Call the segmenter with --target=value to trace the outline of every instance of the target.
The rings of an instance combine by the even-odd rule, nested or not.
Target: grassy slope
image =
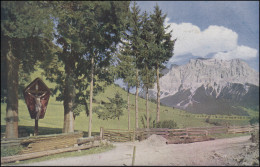
[[[205,122],[205,118],[200,118],[191,115],[190,113],[187,118],[186,112],[178,109],[174,109],[170,107],[161,106],[160,112],[161,110],[160,119],[163,120],[170,120],[172,119],[176,121],[179,128],[189,127],[214,126]],[[39,120],[39,127],[60,128],[62,129],[64,116],[63,103],[55,100],[56,97],[51,97],[48,104],[46,113],[44,119]],[[92,122],[93,122],[92,128],[93,132],[99,132],[101,127],[117,129],[127,129],[128,124],[127,111],[126,109],[123,116],[118,120],[104,120],[98,119],[97,114],[94,113]],[[94,97],[98,103],[94,103],[93,106],[97,106],[101,100],[107,101],[107,97],[114,97],[114,95],[117,91],[123,95],[124,100],[127,100],[127,93],[123,89],[115,85],[111,85],[106,88],[104,92],[100,92],[97,96]],[[19,100],[19,126],[34,126],[34,120],[30,118],[28,110],[24,100]],[[86,116],[85,112],[81,112],[80,116],[76,117],[75,124],[75,130],[88,131],[88,127],[89,117]],[[134,126],[135,122],[135,95],[131,94],[130,95],[131,130]],[[139,98],[139,127],[142,127],[141,120],[141,116],[145,115],[145,99]],[[50,88],[54,88],[55,84],[45,80],[45,78],[40,74],[41,70],[39,70],[32,74],[30,79],[34,80],[36,77],[40,77]],[[149,105],[150,115],[154,121],[156,117],[156,104],[149,101]],[[5,125],[6,104],[1,104],[1,125]],[[235,123],[242,124],[247,124],[249,120],[243,120],[242,123],[235,121]],[[5,130],[4,128],[1,128],[1,132]],[[39,133],[41,134],[41,130]]]

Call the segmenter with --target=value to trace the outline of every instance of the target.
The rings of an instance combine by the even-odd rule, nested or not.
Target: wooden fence
[[[157,135],[161,135],[167,138],[167,137],[186,138],[192,138],[196,141],[196,138],[201,138],[205,139],[212,134],[216,134],[235,133],[244,133],[251,132],[251,131],[256,128],[252,126],[239,126],[233,127],[219,126],[216,126],[212,127],[197,127],[181,129],[156,128],[144,129],[139,128],[135,130],[110,129],[105,129],[101,127],[100,131],[100,135],[101,139],[106,139],[113,142],[124,142],[138,140],[140,141],[146,139],[150,136],[154,134]]]
[[[83,132],[76,132],[74,133],[69,133],[54,135],[48,135],[31,137],[31,138],[24,140],[20,143],[23,145],[27,145],[27,148],[22,151],[22,153],[29,153],[41,151],[52,150],[56,149],[70,147],[75,145],[73,144],[77,144],[77,139],[81,137],[83,137]]]
[[[122,142],[133,141],[135,137],[135,133],[134,130],[130,130],[114,129],[105,129],[101,127],[101,131],[100,135],[102,139],[106,139],[110,141],[117,142]]]
[[[74,144],[77,144],[77,139],[83,136],[83,132],[77,132],[73,133],[65,133],[61,134],[45,135],[41,135],[37,136],[27,137],[12,139],[5,138],[1,139],[1,147],[5,147],[21,145],[28,146],[20,153],[29,153],[41,151],[49,150],[74,146]]]
[[[231,134],[238,133],[249,133],[255,130],[259,130],[259,125],[255,125],[253,126],[233,126],[228,128],[228,133],[233,133]]]
[[[214,126],[212,127],[200,127],[186,128],[189,132],[189,130],[193,131],[196,130],[203,131],[207,131],[209,135],[210,134],[214,134],[223,133],[227,133],[228,131],[228,127],[222,126]]]
[[[141,128],[134,130],[111,129],[106,129],[102,128],[101,129],[100,137],[103,139],[106,139],[113,142],[125,142],[137,140],[141,141],[142,140],[146,139],[150,136],[154,134],[156,135],[169,136],[169,135],[172,136],[181,137],[179,138],[190,136],[206,136],[208,135],[208,131],[206,130],[202,130],[194,129],[196,130],[188,129],[177,129],[159,128],[141,129]]]
[[[52,150],[48,150],[37,152],[28,153],[19,155],[9,156],[5,157],[1,157],[1,164],[7,163],[14,162],[18,161],[23,160],[31,159],[40,157],[47,156],[51,155],[65,152],[69,152],[74,151],[87,149],[100,146],[102,144],[100,143],[95,143],[95,142],[90,144],[79,146],[73,147],[63,148]]]
[[[28,137],[13,139],[2,139],[1,142],[1,147],[8,147],[12,146],[21,145],[28,146],[17,155],[4,157],[1,157],[1,164],[6,163],[29,159],[36,158],[48,155],[56,154],[64,152],[76,151],[78,150],[87,149],[100,146],[102,143],[106,145],[107,141],[101,139],[99,136],[83,138],[83,132],[76,132],[74,133],[68,133],[49,135],[42,135],[38,136]]]

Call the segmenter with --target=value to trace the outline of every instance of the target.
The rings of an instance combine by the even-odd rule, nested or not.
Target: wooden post
[[[100,137],[102,141],[103,139],[103,135],[104,137],[103,132],[104,134],[103,127],[100,127]]]
[[[209,131],[205,130],[206,132],[206,136],[208,136],[208,132]]]
[[[136,146],[134,146],[133,151],[132,164],[132,166],[134,166],[135,158]]]
[[[34,132],[34,136],[37,136],[38,134],[38,121],[39,120],[35,119],[35,125]]]
[[[135,142],[135,129],[133,129],[133,142]]]

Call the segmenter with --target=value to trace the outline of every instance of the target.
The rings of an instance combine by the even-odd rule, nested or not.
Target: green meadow
[[[55,95],[50,97],[44,119],[39,119],[39,134],[61,133],[63,127],[64,113],[63,102],[56,101]],[[174,120],[177,124],[178,128],[192,127],[196,127],[215,126],[211,123],[208,123],[204,120],[209,116],[205,114],[193,114],[177,109],[161,105],[160,110],[160,120]],[[100,132],[100,126],[109,129],[128,129],[128,116],[127,109],[124,109],[124,115],[119,119],[109,120],[105,120],[99,119],[96,113],[93,113],[92,128],[93,134]],[[20,98],[18,107],[19,121],[19,129],[25,129],[31,133],[33,133],[34,119],[31,119],[26,105],[24,100]],[[113,84],[106,87],[103,92],[98,93],[94,98],[94,102],[93,107],[100,105],[101,101],[108,102],[108,97],[113,98],[116,92],[119,92],[126,101],[127,99],[127,92],[123,89],[117,85]],[[88,132],[88,126],[89,118],[83,110],[75,119],[74,125],[76,131]],[[235,119],[230,119],[223,117],[223,118],[211,116],[210,120],[219,122],[223,124],[228,122],[229,125],[242,125],[249,124],[249,118]],[[130,119],[131,129],[133,129],[135,124],[135,95],[130,93]],[[142,128],[141,117],[146,114],[145,99],[139,97],[138,101],[139,117],[139,128]],[[1,103],[1,133],[5,132],[6,103]],[[40,77],[46,84],[49,88],[54,88],[55,83],[51,83],[44,78],[41,74],[41,70],[38,70],[31,75],[31,80],[33,80],[37,77]],[[156,103],[149,101],[149,106],[150,116],[152,117],[152,121],[156,119]],[[256,113],[249,110],[250,116]]]

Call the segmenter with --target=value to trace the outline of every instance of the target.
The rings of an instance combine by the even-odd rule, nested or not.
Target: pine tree
[[[164,64],[173,56],[173,52],[174,46],[176,39],[175,40],[171,40],[171,32],[167,33],[166,34],[166,30],[170,27],[164,27],[164,21],[166,17],[166,13],[165,15],[163,15],[161,10],[160,10],[158,5],[156,5],[154,11],[154,13],[150,16],[152,21],[153,26],[152,26],[154,37],[155,35],[154,59],[153,57],[152,61],[153,59],[153,66],[154,66],[156,70],[157,82],[157,109],[156,122],[158,123],[160,120],[160,90],[159,79],[160,75],[159,71],[164,67],[163,64]]]
[[[3,85],[1,83],[1,99],[6,96],[7,107],[6,110],[6,138],[18,138],[18,92],[19,70],[23,70],[25,73],[29,73],[35,70],[34,65],[38,60],[43,61],[46,57],[46,55],[52,55],[52,48],[54,47],[52,41],[53,23],[50,17],[51,9],[47,2],[33,2],[25,1],[27,2],[20,1],[16,2],[10,1],[1,1],[1,66],[3,60],[4,68],[1,68],[1,78]]]
[[[122,95],[118,92],[116,92],[114,98],[108,98],[109,100],[109,102],[104,104],[104,106],[100,106],[96,108],[95,109],[96,114],[97,112],[98,118],[105,120],[112,119],[116,119],[117,117],[118,121],[123,114],[124,109],[126,109],[126,102],[127,101],[123,100]]]
[[[129,40],[132,52],[131,55],[133,56],[135,64],[136,75],[135,82],[136,91],[135,96],[135,128],[138,128],[138,96],[139,80],[139,70],[141,61],[140,58],[140,50],[141,40],[140,36],[142,23],[141,20],[140,10],[136,3],[135,1],[131,9],[130,25],[128,31],[129,34],[127,39]]]
[[[150,116],[149,118],[148,99],[148,92],[149,88],[152,88],[155,81],[155,71],[152,65],[152,61],[150,60],[153,56],[154,41],[154,37],[152,33],[151,21],[150,21],[146,12],[144,12],[142,19],[142,27],[141,31],[142,47],[140,51],[141,53],[142,62],[141,67],[141,78],[146,94],[146,116],[147,126],[145,127],[149,128],[149,122]]]
[[[120,42],[122,34],[125,30],[127,22],[125,20],[128,15],[129,2],[125,1],[120,2],[116,2],[110,1],[112,2],[95,2],[96,6],[94,18],[92,21],[94,26],[91,34],[92,38],[90,39],[88,38],[87,46],[89,47],[88,52],[91,59],[91,73],[90,96],[89,123],[89,127],[88,136],[91,137],[92,115],[92,109],[93,87],[93,81],[96,70],[95,71],[94,64],[100,69],[104,67],[108,67],[110,63],[111,56],[116,50],[116,45]]]
[[[119,78],[122,78],[124,82],[128,86],[126,87],[127,91],[127,95],[128,121],[128,130],[130,130],[130,103],[129,94],[130,88],[135,86],[135,81],[134,83],[135,77],[135,71],[134,60],[132,56],[131,55],[131,49],[129,44],[128,41],[125,41],[120,49],[121,49],[119,53],[117,55],[118,61],[118,65],[116,66],[118,79]]]
[[[63,101],[64,107],[64,119],[63,132],[66,133],[70,132],[74,132],[74,120],[75,116],[73,112],[73,108],[75,107],[76,89],[76,86],[78,82],[78,77],[75,72],[81,68],[77,65],[79,61],[82,61],[83,54],[85,49],[83,44],[81,40],[80,29],[84,23],[82,15],[83,11],[83,6],[82,2],[71,2],[65,1],[67,2],[53,2],[55,9],[56,13],[55,14],[55,18],[57,22],[57,34],[56,32],[57,43],[61,46],[61,50],[57,52],[59,61],[61,61],[62,66],[57,68],[61,70],[50,70],[47,72],[55,72],[56,76],[60,73],[63,75],[56,77],[56,81],[60,90],[60,94],[57,98],[57,100]],[[49,80],[51,78],[51,74],[47,74]]]

